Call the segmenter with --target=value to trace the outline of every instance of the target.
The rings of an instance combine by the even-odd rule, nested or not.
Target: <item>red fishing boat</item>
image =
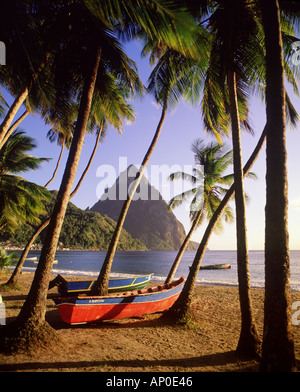
[[[65,297],[53,298],[54,301],[58,308],[61,317],[63,321],[69,324],[75,324],[132,317],[164,311],[168,309],[174,304],[183,288],[184,279],[182,276],[180,279],[171,283],[140,290],[107,296],[87,296]]]

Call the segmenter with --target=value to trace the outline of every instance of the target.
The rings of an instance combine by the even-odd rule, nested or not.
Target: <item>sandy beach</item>
[[[0,371],[77,372],[222,372],[258,372],[258,361],[236,355],[235,349],[238,341],[240,329],[240,313],[237,287],[205,286],[196,286],[192,308],[195,319],[188,327],[166,325],[160,318],[161,314],[150,315],[132,319],[127,319],[90,325],[70,326],[62,322],[51,298],[56,292],[56,288],[51,289],[47,303],[47,320],[57,333],[57,339],[49,348],[42,348],[30,353],[11,355],[0,354]],[[1,291],[6,308],[7,324],[16,317],[25,299],[33,277],[33,273],[25,272],[21,276],[19,290]],[[258,329],[261,336],[263,327],[263,299],[264,291],[260,289],[252,289],[253,306]],[[300,370],[300,325],[293,327],[297,362]],[[292,301],[300,301],[300,292],[292,292]],[[0,277],[0,284],[6,282],[9,275]],[[68,277],[68,279],[83,279],[78,277]]]

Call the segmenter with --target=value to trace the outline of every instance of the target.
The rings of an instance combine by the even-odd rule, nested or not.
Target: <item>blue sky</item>
[[[136,115],[135,124],[125,124],[121,137],[115,129],[109,128],[103,144],[99,146],[92,165],[80,189],[72,201],[77,206],[84,209],[95,204],[98,199],[97,194],[105,178],[97,177],[97,169],[104,165],[110,165],[115,168],[116,175],[119,175],[119,157],[126,157],[128,164],[140,164],[154,134],[162,110],[156,105],[152,96],[148,95],[142,100],[136,100],[133,104]],[[188,165],[192,166],[194,158],[190,149],[193,141],[198,138],[204,138],[208,140],[215,140],[205,133],[199,107],[192,107],[186,103],[181,102],[176,109],[168,113],[157,145],[148,166],[149,180],[154,186],[151,176],[151,170],[159,165],[167,165],[171,169],[176,165],[183,169]],[[265,150],[264,148],[252,170],[257,174],[258,180],[245,180],[245,189],[249,197],[247,208],[247,220],[249,249],[264,249],[265,170]],[[300,249],[300,185],[299,178],[300,156],[300,124],[297,129],[287,129],[288,172],[289,184],[289,217],[290,249]],[[23,122],[21,127],[29,133],[36,141],[37,147],[34,151],[35,156],[53,158],[50,163],[44,163],[40,169],[35,172],[28,172],[24,177],[43,186],[50,177],[54,169],[59,153],[59,149],[55,143],[50,143],[46,138],[46,133],[48,129],[38,115],[30,116]],[[259,99],[251,99],[250,114],[255,132],[254,136],[246,133],[242,134],[242,147],[244,164],[256,145],[265,124],[265,104]],[[222,235],[212,235],[208,248],[217,250],[228,249],[236,249],[235,223],[225,225]],[[151,69],[146,59],[140,60],[139,49],[136,44],[132,43],[126,46],[126,53],[137,62],[140,76],[146,85]],[[87,135],[78,170],[77,180],[83,171],[91,153],[95,139],[94,135]],[[175,216],[183,223],[187,232],[190,226],[187,205],[174,209]],[[56,179],[51,184],[49,189],[58,189],[67,157],[67,151],[65,151]],[[168,185],[166,180],[160,180],[160,190],[164,197],[168,197]],[[295,107],[300,114],[300,99],[289,92]],[[196,241],[200,241],[205,227],[199,227],[193,238]],[[231,148],[231,138],[223,141]],[[114,181],[112,177],[110,186]]]

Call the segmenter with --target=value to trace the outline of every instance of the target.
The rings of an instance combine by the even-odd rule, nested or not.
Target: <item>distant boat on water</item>
[[[230,269],[231,267],[230,263],[226,263],[222,264],[219,264],[203,266],[200,266],[200,269],[204,270],[210,269],[208,270],[215,269]]]

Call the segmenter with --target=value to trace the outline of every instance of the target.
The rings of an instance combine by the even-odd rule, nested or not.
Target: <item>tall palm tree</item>
[[[178,195],[171,199],[169,203],[169,208],[174,208],[188,198],[192,198],[190,209],[190,216],[192,223],[191,227],[177,254],[172,266],[170,270],[165,283],[168,283],[172,281],[182,257],[189,243],[191,236],[201,223],[206,219],[210,220],[213,214],[221,201],[220,196],[224,195],[228,189],[225,187],[233,181],[233,175],[224,175],[225,171],[232,162],[232,151],[228,151],[217,143],[212,143],[206,146],[202,140],[199,139],[192,144],[192,150],[194,153],[196,167],[193,174],[181,172],[172,173],[169,178],[172,180],[181,178],[188,181],[193,184],[193,188]],[[231,208],[228,206],[225,210],[224,217],[226,221],[232,221],[233,217]],[[219,222],[218,230],[221,230],[223,225]]]
[[[105,100],[95,94],[92,104],[92,114],[89,121],[89,127],[90,131],[94,131],[95,123],[97,126],[95,143],[87,164],[77,184],[70,195],[70,200],[77,193],[91,165],[97,150],[99,142],[105,133],[109,122],[121,134],[122,122],[123,118],[132,121],[134,120],[132,107],[124,100],[124,90],[119,81],[114,78],[113,75],[107,75],[107,86],[105,86]],[[15,287],[21,272],[22,267],[26,259],[28,253],[32,245],[40,233],[50,224],[51,215],[38,227],[36,231],[31,237],[26,245],[12,274],[8,281],[5,285]]]
[[[124,202],[118,219],[116,227],[105,258],[103,265],[92,290],[93,294],[103,295],[107,294],[109,277],[114,257],[123,225],[131,202],[156,145],[165,120],[168,108],[175,106],[185,90],[185,69],[183,60],[183,56],[179,53],[166,47],[165,50],[151,74],[149,80],[148,91],[154,93],[156,101],[162,106],[162,111],[154,136],[141,164],[140,168],[128,191],[127,198]]]
[[[217,6],[209,21],[208,28],[213,36],[213,41],[210,60],[210,64],[205,84],[204,98],[202,103],[206,127],[217,135],[220,130],[227,132],[227,122],[231,123],[235,193],[237,250],[237,258],[240,304],[242,319],[241,332],[237,350],[244,353],[257,355],[260,348],[259,340],[254,321],[250,293],[250,284],[248,250],[247,239],[245,198],[243,183],[242,151],[241,146],[240,125],[244,126],[246,130],[251,130],[248,118],[247,102],[249,94],[249,79],[252,83],[253,72],[258,70],[263,58],[261,45],[257,37],[261,34],[252,9],[245,0],[225,1],[217,1]],[[219,117],[222,121],[218,121]]]
[[[166,91],[164,91],[165,95],[163,100],[161,116],[151,143],[144,157],[140,168],[128,192],[127,197],[123,204],[117,223],[115,230],[108,248],[104,262],[97,279],[93,287],[93,294],[103,295],[107,294],[109,277],[115,253],[117,248],[118,242],[123,226],[128,210],[135,192],[139,184],[145,169],[150,159],[152,153],[158,140],[166,116],[168,105],[169,92],[175,81],[173,77],[164,80],[165,85],[167,85]],[[155,71],[151,72],[154,78]],[[168,63],[167,59],[166,63]]]
[[[57,173],[61,160],[64,150],[65,146],[70,147],[71,140],[72,134],[68,138],[66,134],[53,129],[50,129],[47,134],[47,138],[52,142],[56,141],[58,146],[60,146],[60,152],[58,158],[56,162],[55,168],[50,179],[48,180],[44,186],[46,188],[49,186],[54,179]]]
[[[207,128],[213,130],[217,137],[220,131],[228,132],[227,127],[228,120],[227,113],[229,113],[229,105],[225,99],[228,95],[215,76],[219,77],[223,75],[224,81],[227,74],[219,70],[210,68],[211,70],[207,75],[208,81],[207,86],[210,87],[204,91],[203,107],[205,124]],[[184,318],[188,311],[191,301],[193,290],[201,263],[204,254],[213,228],[223,212],[223,209],[231,199],[235,191],[234,186],[232,186],[213,216],[200,244],[182,294],[172,310],[169,314],[169,317]],[[255,62],[250,62],[248,69],[248,78],[249,82],[264,81],[264,58],[259,47],[253,53]],[[266,128],[261,137],[255,150],[244,169],[244,176],[246,169],[249,170],[248,164],[256,158],[262,146],[266,132]],[[291,102],[287,98],[287,111],[293,125],[297,118],[296,110],[291,106]],[[218,51],[213,46],[213,65],[222,66],[226,62],[218,57]],[[287,61],[285,66],[289,81],[291,81],[295,90],[296,86],[293,77],[294,70],[291,70]],[[245,106],[239,105],[240,113],[245,120],[247,112]],[[239,99],[246,99],[241,90],[238,95]],[[252,347],[255,352],[258,347],[254,339]],[[262,37],[261,28],[258,24],[258,37]],[[251,323],[246,318],[245,322],[249,325],[251,335]],[[259,89],[261,85],[264,86],[264,83],[254,85],[254,87]],[[260,92],[263,97],[264,87]],[[244,45],[247,41],[241,40]],[[246,309],[246,315],[250,310]],[[246,121],[244,125],[248,126]],[[256,331],[253,332],[256,337]],[[218,43],[223,41],[215,41]],[[227,30],[230,32],[231,28]]]
[[[1,230],[12,231],[17,227],[27,222],[34,224],[40,223],[39,214],[45,213],[44,202],[49,199],[49,194],[44,188],[26,180],[16,175],[31,170],[36,170],[43,161],[48,161],[44,158],[37,158],[27,153],[36,147],[31,137],[27,136],[21,131],[15,131],[8,139],[0,152],[0,226]]]
[[[183,289],[178,299],[170,310],[165,313],[164,318],[168,320],[170,319],[179,322],[188,319],[190,307],[192,301],[193,293],[201,263],[208,245],[210,237],[213,232],[216,225],[221,218],[226,207],[233,197],[235,193],[235,185],[232,184],[211,218],[200,243],[195,256]],[[244,179],[251,169],[264,145],[266,137],[266,130],[267,126],[266,125],[253,152],[244,167],[243,171]]]
[[[90,14],[86,8],[87,2],[82,3],[72,2],[70,12],[66,15],[67,19],[65,24],[72,34],[69,40],[60,45],[61,59],[55,65],[62,63],[66,74],[72,74],[73,78],[67,78],[67,82],[73,81],[73,85],[67,86],[73,97],[80,98],[80,107],[72,142],[64,174],[52,215],[47,231],[38,266],[27,298],[18,317],[10,331],[17,336],[33,328],[35,336],[45,329],[50,329],[45,320],[45,308],[47,292],[52,264],[62,224],[71,192],[83,143],[97,80],[102,80],[99,76],[99,67],[102,63],[105,70],[110,69],[123,84],[124,88],[130,93],[137,87],[138,81],[132,63],[116,43],[113,34],[104,22],[101,22],[95,13]],[[152,25],[148,18],[143,14],[144,28]],[[140,13],[140,4],[134,3],[135,13]],[[168,13],[166,8],[165,12],[170,20],[174,13]],[[61,78],[63,88],[67,85],[65,79]],[[152,28],[152,33],[157,35],[159,30]],[[178,42],[180,38],[176,31],[172,34],[176,36]],[[118,19],[118,23],[123,21],[123,16]],[[172,35],[169,24],[168,33]],[[112,20],[111,15],[105,22]],[[149,11],[155,12],[150,6]],[[161,19],[159,14],[156,19]],[[144,4],[150,4],[146,0]],[[112,61],[104,61],[108,58]],[[128,1],[124,7],[127,8]]]
[[[277,0],[266,2],[260,1],[265,36],[266,52],[266,112],[268,128],[267,133],[267,146],[266,150],[267,160],[267,169],[266,178],[267,194],[265,214],[266,218],[265,235],[265,292],[264,329],[261,370],[266,371],[291,371],[296,370],[294,346],[291,321],[291,298],[289,280],[290,269],[287,215],[288,202],[287,187],[288,189],[285,136],[286,126],[285,109],[284,65],[279,4]]]

